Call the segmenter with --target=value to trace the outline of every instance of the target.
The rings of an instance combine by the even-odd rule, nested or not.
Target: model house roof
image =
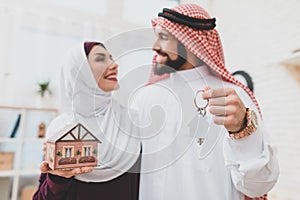
[[[76,124],[73,124],[65,126],[63,129],[53,136],[48,139],[48,142],[55,143],[59,141],[89,141],[93,140],[98,142],[101,143],[101,141],[95,136],[85,127],[80,123]]]

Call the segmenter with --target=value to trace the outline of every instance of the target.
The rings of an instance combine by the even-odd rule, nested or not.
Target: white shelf
[[[14,143],[19,142],[22,140],[19,138],[10,138],[0,137],[0,144],[1,142],[5,143],[3,142],[8,143]]]
[[[24,176],[33,175],[39,175],[41,173],[39,169],[28,169],[24,170],[0,170],[0,177],[12,177],[18,175]]]
[[[0,178],[11,178],[12,182],[9,187],[11,187],[11,196],[10,200],[18,200],[18,197],[21,192],[21,186],[27,181],[36,179],[35,184],[39,183],[38,182],[38,178],[40,173],[39,166],[39,162],[42,162],[42,148],[45,138],[38,138],[37,128],[41,122],[45,123],[46,127],[54,117],[58,115],[58,110],[54,108],[47,108],[25,107],[5,106],[1,105],[0,109],[5,111],[3,112],[5,117],[10,115],[8,113],[20,113],[21,115],[18,131],[15,138],[10,138],[5,135],[0,135],[0,146],[2,151],[7,151],[14,152],[14,161],[13,165],[14,169],[10,170],[0,171]],[[4,125],[0,122],[0,127]],[[5,129],[9,130],[12,128],[7,128]]]
[[[19,173],[21,175],[27,175],[25,176],[32,175],[39,175],[41,173],[39,169],[33,169],[29,170],[20,170]]]
[[[0,170],[0,177],[12,177],[16,175],[17,171],[15,170]]]
[[[1,138],[0,136],[0,143],[11,143],[26,142],[41,143],[43,143],[45,139],[46,138]]]
[[[54,112],[58,112],[58,109],[54,108],[37,107],[25,107],[11,106],[7,105],[7,106],[0,105],[0,109],[6,109],[21,110],[36,110],[45,111]]]
[[[39,143],[43,143],[45,140],[45,138],[25,138],[24,137],[23,142],[28,142]]]

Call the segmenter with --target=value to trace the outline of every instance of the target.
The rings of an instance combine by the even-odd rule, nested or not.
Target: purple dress
[[[75,179],[76,178],[65,178],[49,174],[41,174],[39,180],[39,188],[37,192],[33,195],[33,200],[91,200],[95,199],[112,200],[138,200],[139,186],[139,173],[131,173],[127,172],[116,178],[112,180],[106,182],[92,183],[83,182]],[[134,167],[139,167],[139,162],[137,162]]]

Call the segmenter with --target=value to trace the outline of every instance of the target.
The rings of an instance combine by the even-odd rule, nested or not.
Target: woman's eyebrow
[[[98,55],[105,56],[105,54],[103,53],[96,53],[93,55]]]

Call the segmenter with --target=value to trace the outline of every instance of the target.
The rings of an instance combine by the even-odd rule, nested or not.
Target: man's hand
[[[49,168],[48,162],[44,161],[43,161],[40,166],[40,171],[43,173],[51,173],[51,174],[67,178],[70,178],[76,175],[86,173],[91,172],[93,171],[93,167],[87,167],[77,168],[66,170],[53,170]]]
[[[227,131],[234,132],[239,131],[245,127],[245,122],[246,108],[234,89],[230,88],[221,88],[213,89],[206,87],[202,95],[202,99],[209,100],[209,111],[214,117],[214,123],[220,125],[224,125]]]

